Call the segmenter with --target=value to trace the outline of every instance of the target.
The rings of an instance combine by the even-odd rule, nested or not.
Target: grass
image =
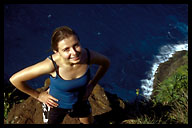
[[[8,113],[15,103],[16,104],[23,102],[24,100],[25,99],[29,96],[25,94],[18,90],[12,85],[9,83],[5,84],[4,85],[4,120],[7,120],[8,116]]]
[[[123,121],[117,121],[118,123],[125,124],[188,124],[188,52],[184,57],[185,64],[177,68],[174,73],[164,80],[165,81],[160,82],[155,90],[155,95],[153,95],[149,101],[141,100],[137,103],[135,105],[131,104],[128,104],[128,107],[126,107],[125,111],[121,112],[116,112],[121,115],[125,116],[125,121],[123,116]],[[12,91],[8,91],[7,93],[4,93],[4,119],[8,118],[7,117],[7,114],[14,103],[13,101],[22,102],[21,97],[19,98],[14,96],[18,96],[18,94],[16,94],[16,90],[12,89]],[[141,94],[139,94],[139,90],[136,90],[136,94],[137,96],[141,96]],[[113,124],[114,122],[109,120],[109,124]],[[105,120],[103,116],[101,120]],[[120,118],[121,116],[117,117]]]
[[[184,124],[188,124],[188,64],[186,64],[184,65],[179,67],[173,75],[162,82],[158,87],[156,96],[154,96],[154,103],[162,103],[160,104],[171,106],[172,110],[168,113],[167,117],[170,123]]]
[[[188,124],[188,53],[184,56],[184,60],[187,62],[185,64],[177,68],[173,74],[169,77],[163,81],[159,83],[159,84],[155,91],[155,95],[152,96],[150,101],[146,102],[140,102],[139,105],[140,113],[136,115],[136,119],[132,120],[132,122],[129,121],[131,120],[124,120],[123,123],[128,124],[132,123],[137,124]]]

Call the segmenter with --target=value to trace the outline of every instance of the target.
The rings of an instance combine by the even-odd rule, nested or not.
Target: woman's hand
[[[46,105],[52,108],[55,107],[59,106],[58,105],[55,101],[57,101],[59,100],[55,98],[49,94],[48,95],[48,91],[43,91],[45,92],[41,92],[38,97],[37,99],[41,102],[45,103]]]

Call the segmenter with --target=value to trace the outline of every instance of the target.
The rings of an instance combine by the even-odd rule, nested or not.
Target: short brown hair
[[[63,26],[56,28],[53,32],[51,39],[51,46],[52,50],[58,51],[58,42],[60,42],[60,41],[73,35],[75,35],[78,39],[79,41],[79,38],[76,32],[70,28],[66,26]]]

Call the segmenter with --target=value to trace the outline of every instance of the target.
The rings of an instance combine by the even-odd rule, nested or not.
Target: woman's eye
[[[65,52],[69,51],[69,48],[67,48],[62,50]]]
[[[75,44],[75,47],[79,47],[79,44]]]

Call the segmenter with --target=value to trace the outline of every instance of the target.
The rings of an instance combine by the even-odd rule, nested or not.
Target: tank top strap
[[[48,57],[52,62],[54,64],[54,68],[55,68],[56,73],[58,74],[58,71],[57,71],[57,65],[56,62],[53,60],[52,55],[49,56]],[[88,65],[90,65],[90,51],[88,50],[88,48],[85,48],[87,52],[88,60],[87,62]],[[88,71],[88,72],[90,72]],[[88,69],[89,70],[89,69]]]
[[[54,65],[56,72],[57,70],[57,65],[55,61],[53,60],[52,55],[48,57],[52,62]]]

